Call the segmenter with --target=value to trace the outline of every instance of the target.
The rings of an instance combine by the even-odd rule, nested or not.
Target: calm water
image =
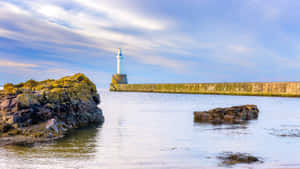
[[[127,168],[139,169],[143,168],[156,169],[166,168],[171,169],[222,168],[216,156],[225,151],[250,153],[263,158],[266,163],[250,165],[237,165],[233,168],[300,167],[300,137],[282,137],[274,135],[278,132],[285,131],[300,131],[300,99],[292,98],[229,96],[199,95],[162,94],[142,93],[113,93],[100,91],[102,102],[100,106],[103,110],[106,120],[102,126],[96,129],[84,129],[76,131],[70,136],[57,142],[37,145],[30,147],[10,147],[0,148],[0,168],[27,169],[43,168],[48,169],[94,169],[98,168],[109,169]],[[217,107],[224,107],[243,104],[257,104],[260,110],[259,119],[244,125],[230,126],[219,126],[198,124],[193,122],[193,111],[205,110]]]

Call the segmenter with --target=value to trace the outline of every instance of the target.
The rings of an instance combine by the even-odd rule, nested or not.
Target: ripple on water
[[[32,147],[11,146],[0,149],[0,168],[25,169],[41,168],[49,169],[53,168],[58,169],[73,168],[88,169],[101,168],[105,169],[118,168],[126,169],[143,168],[159,169],[170,168],[180,169],[191,168],[223,168],[219,165],[219,161],[216,157],[223,152],[242,152],[254,154],[264,159],[265,164],[237,165],[232,168],[274,168],[290,164],[294,167],[300,167],[299,160],[300,153],[297,148],[300,144],[298,137],[289,137],[288,134],[299,135],[300,112],[298,108],[300,104],[299,99],[295,98],[232,96],[165,94],[143,93],[120,93],[100,92],[102,102],[100,106],[103,110],[106,122],[100,127],[77,130],[64,139],[49,143],[37,144]],[[246,124],[240,125],[214,125],[193,123],[193,112],[207,110],[217,107],[227,107],[245,104],[256,104],[260,110],[259,119]],[[278,137],[271,133],[280,134],[286,134],[288,137]]]

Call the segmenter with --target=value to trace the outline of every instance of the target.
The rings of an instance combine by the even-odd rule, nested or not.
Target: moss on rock
[[[24,83],[21,83],[14,85],[10,83],[5,84],[3,89],[5,94],[13,94],[17,95],[21,94],[20,101],[23,101],[26,106],[31,100],[24,99],[28,97],[33,98],[37,98],[31,95],[28,95],[28,93],[35,93],[36,96],[42,97],[45,95],[47,95],[48,102],[53,102],[51,103],[59,102],[63,102],[66,97],[72,100],[76,100],[87,101],[96,97],[98,97],[97,90],[95,84],[91,81],[82,73],[80,73],[70,76],[64,77],[58,80],[52,80],[48,79],[40,82],[35,81],[31,79]],[[23,97],[25,93],[27,97]]]
[[[92,123],[101,124],[104,120],[102,112],[97,106],[100,102],[100,98],[97,92],[96,85],[91,81],[82,73],[79,73],[72,76],[67,76],[57,80],[48,79],[40,82],[31,79],[24,83],[15,84],[9,83],[4,85],[3,93],[0,98],[0,136],[9,136],[22,135],[22,141],[28,137],[32,142],[32,138],[40,138],[37,140],[43,140],[43,138],[61,138],[69,129],[86,126]],[[49,128],[50,121],[52,127]]]
[[[33,105],[40,105],[40,103],[38,99],[40,99],[37,96],[31,93],[24,93],[17,95],[17,99],[18,107],[21,108],[28,108],[32,106]]]

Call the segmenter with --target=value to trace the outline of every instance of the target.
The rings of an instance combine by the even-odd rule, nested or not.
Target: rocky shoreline
[[[11,144],[21,144],[23,145],[53,140],[64,137],[70,130],[94,124],[102,124],[104,121],[102,110],[97,106],[100,102],[100,97],[97,92],[95,84],[88,79],[84,74],[74,74],[76,75],[64,77],[58,80],[47,80],[39,82],[32,80],[27,81],[27,82],[14,85],[12,84],[5,84],[0,96],[0,146]]]

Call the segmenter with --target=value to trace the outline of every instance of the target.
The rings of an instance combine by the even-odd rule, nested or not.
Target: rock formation
[[[4,85],[4,88],[0,95],[0,145],[13,144],[28,144],[41,141],[51,140],[63,137],[66,134],[72,129],[85,126],[92,124],[99,124],[103,123],[104,119],[102,112],[97,106],[100,102],[100,98],[97,92],[96,86],[83,74],[74,74],[76,75],[64,77],[58,80],[47,80],[38,82],[33,80],[14,85],[9,83]]]
[[[194,112],[194,121],[196,122],[200,122],[216,124],[224,124],[222,123],[229,124],[239,124],[248,121],[248,120],[257,119],[259,111],[256,105],[245,105],[241,106],[235,106],[228,108],[219,108],[213,109],[208,111]]]
[[[262,164],[262,160],[259,158],[246,153],[239,153],[225,152],[227,153],[222,153],[221,155],[217,157],[218,159],[222,160],[222,164],[229,165],[233,165],[241,163],[251,164],[249,163],[261,162]]]

